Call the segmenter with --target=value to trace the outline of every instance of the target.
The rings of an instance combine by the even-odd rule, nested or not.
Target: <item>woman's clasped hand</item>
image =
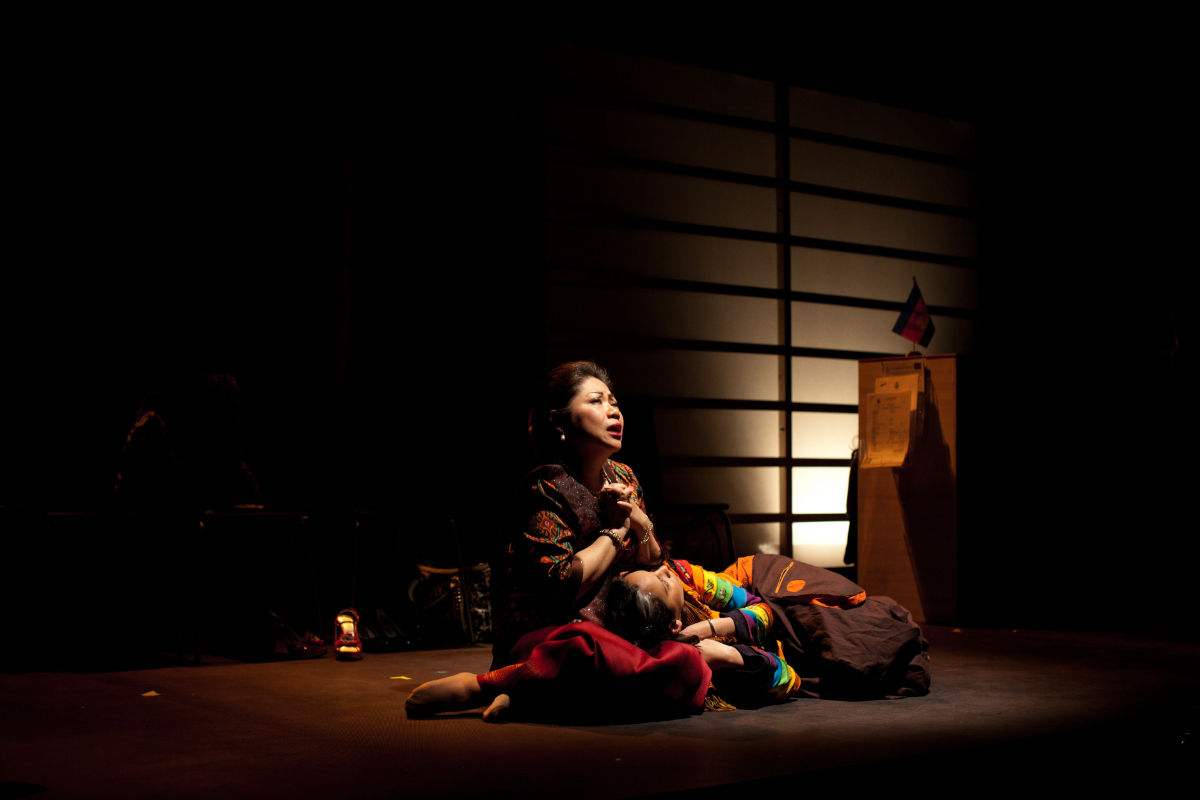
[[[650,529],[650,520],[643,508],[637,502],[637,488],[618,483],[607,483],[602,486],[599,496],[613,528],[622,530],[628,535],[634,536],[640,541],[645,538]]]

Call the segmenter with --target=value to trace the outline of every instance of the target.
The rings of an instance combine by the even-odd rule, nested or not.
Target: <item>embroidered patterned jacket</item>
[[[599,531],[610,526],[607,514],[595,496],[558,464],[540,466],[526,477],[506,523],[507,557],[502,569],[497,571],[498,583],[493,599],[497,614],[497,636],[518,635],[544,627],[586,620],[603,624],[604,602],[612,580],[606,578],[584,597],[576,598],[583,570],[571,567],[575,553],[593,544]],[[626,465],[609,460],[605,466],[606,477],[634,488],[636,501],[645,510],[643,491],[632,470]],[[610,574],[632,568],[636,554],[636,540],[630,536],[610,569]]]

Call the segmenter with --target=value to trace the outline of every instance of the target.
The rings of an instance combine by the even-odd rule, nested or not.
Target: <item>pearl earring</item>
[[[560,441],[562,442],[566,442],[566,438],[565,433],[560,431]]]

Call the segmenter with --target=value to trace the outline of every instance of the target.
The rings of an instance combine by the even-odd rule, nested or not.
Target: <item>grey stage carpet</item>
[[[312,661],[180,667],[86,674],[38,673],[0,675],[0,800],[9,797],[243,798],[268,797],[621,797],[686,792],[687,798],[733,791],[812,790],[841,785],[856,791],[894,786],[934,792],[1020,786],[1116,788],[1132,781],[1144,790],[1165,783],[1196,756],[1189,738],[1193,710],[1200,702],[1200,642],[1183,635],[961,630],[928,626],[934,687],[929,697],[855,703],[804,699],[762,709],[715,713],[674,721],[604,726],[518,722],[485,724],[476,712],[409,721],[402,703],[415,684],[449,673],[486,670],[491,654],[482,646],[369,656],[360,662]],[[563,709],[588,701],[586,691],[563,691]]]

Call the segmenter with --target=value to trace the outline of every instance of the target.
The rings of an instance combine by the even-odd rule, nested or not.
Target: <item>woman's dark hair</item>
[[[675,618],[664,601],[650,593],[639,590],[622,577],[613,579],[606,603],[607,607],[605,621],[606,629],[653,655],[665,641],[678,641],[690,644],[698,643],[699,637],[671,632],[671,626]]]
[[[612,392],[613,385],[607,371],[592,361],[576,361],[559,365],[546,374],[536,387],[532,400],[529,421],[529,434],[534,447],[542,458],[550,460],[560,451],[561,443],[558,433],[551,422],[550,412],[555,411],[569,415],[571,401],[588,378],[596,378],[605,384]]]

